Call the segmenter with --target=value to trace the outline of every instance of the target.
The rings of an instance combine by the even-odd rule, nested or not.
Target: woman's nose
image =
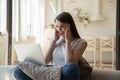
[[[61,31],[61,27],[59,27],[58,30]]]

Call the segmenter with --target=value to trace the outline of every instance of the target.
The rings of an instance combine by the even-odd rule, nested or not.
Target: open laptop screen
[[[24,61],[26,59],[32,60],[39,63],[45,64],[45,62],[42,51],[40,45],[36,43],[31,43],[33,44],[15,44],[14,46],[18,59],[18,61]]]

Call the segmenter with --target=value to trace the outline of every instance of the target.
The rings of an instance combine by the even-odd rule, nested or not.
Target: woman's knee
[[[17,80],[34,80],[32,79],[23,72],[19,67],[15,67],[14,71],[14,75]]]
[[[77,64],[73,62],[69,62],[67,65],[68,68],[69,66],[69,68],[74,70],[77,71],[75,70],[79,71],[79,68]]]
[[[15,77],[20,76],[22,76],[20,75],[24,73],[22,71],[19,67],[15,67],[14,71],[14,75]]]
[[[79,80],[80,76],[80,70],[77,64],[73,63],[74,62],[70,62],[63,67],[61,73],[62,71],[62,76],[60,77],[64,80],[64,79],[69,80],[69,79],[74,80],[74,79]],[[71,77],[70,78],[70,76],[71,76]]]
[[[77,64],[73,62],[68,62],[70,63],[66,64],[64,68],[66,68],[64,69],[70,72],[75,72],[76,74],[80,74],[80,70]]]

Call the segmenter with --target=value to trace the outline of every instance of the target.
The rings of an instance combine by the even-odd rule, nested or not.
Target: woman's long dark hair
[[[69,15],[71,14],[67,12],[63,12],[57,16],[54,21],[55,23],[57,19],[59,21],[61,21],[59,22],[70,24],[71,35],[76,38],[80,38],[80,37],[76,28],[75,23],[71,15]]]

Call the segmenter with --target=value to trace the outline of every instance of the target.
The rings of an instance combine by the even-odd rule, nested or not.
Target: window
[[[13,0],[13,25],[12,23],[13,27],[13,31],[12,29],[13,33],[12,31],[13,35],[13,46],[16,43],[39,43],[41,46],[43,42],[43,36],[45,35],[42,35],[44,31],[43,32],[44,28],[44,24],[45,8],[45,1],[43,0]],[[17,58],[16,58],[14,50],[13,49],[12,55],[13,53],[12,58],[12,64],[14,64],[14,60],[15,62]]]
[[[0,0],[0,32],[7,32],[6,23],[6,0]]]
[[[46,1],[42,0],[14,0],[14,5],[13,10],[14,8],[13,14],[14,14],[13,18],[14,16],[13,20],[14,26],[13,30],[15,34],[16,32],[16,35],[14,35],[16,41],[26,41],[27,38],[32,36],[32,37],[34,36],[36,40],[36,42],[40,43],[38,42],[42,43],[42,39],[40,39],[44,36],[40,35],[43,33],[44,25],[44,18],[45,12],[44,14],[45,10],[44,12],[45,8],[45,4],[44,2]]]

